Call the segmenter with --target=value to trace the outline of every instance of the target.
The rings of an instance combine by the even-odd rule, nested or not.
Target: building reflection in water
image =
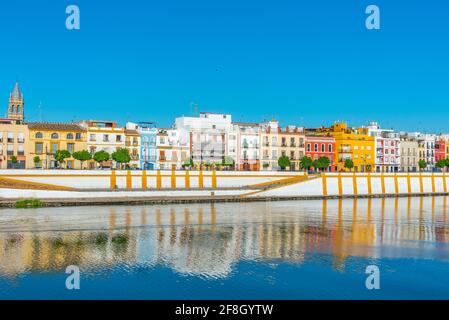
[[[445,250],[439,250],[438,243],[447,243],[449,238],[447,224],[447,197],[433,197],[428,198],[408,198],[273,202],[121,207],[52,208],[31,210],[2,209],[0,217],[0,274],[4,277],[14,277],[25,272],[48,272],[62,269],[71,264],[80,266],[83,271],[94,272],[126,265],[132,271],[134,266],[167,266],[180,273],[204,277],[226,277],[232,272],[234,264],[243,261],[300,264],[310,262],[327,264],[338,270],[344,271],[348,257],[380,258],[389,257],[394,258],[430,255],[429,258],[449,259]]]

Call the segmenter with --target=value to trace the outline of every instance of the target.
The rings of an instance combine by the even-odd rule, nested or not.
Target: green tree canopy
[[[17,157],[13,155],[14,156],[10,156],[12,157],[10,158],[12,163],[15,164],[19,163],[18,162],[18,161]]]
[[[65,159],[70,158],[71,156],[70,152],[66,150],[58,150],[54,155],[54,157],[55,161],[56,161],[62,165],[65,161]]]
[[[323,169],[327,169],[330,166],[331,162],[329,158],[324,156],[318,159],[319,167],[319,168]]]
[[[307,156],[306,156],[301,159],[299,164],[302,169],[307,170],[313,165],[313,162],[311,158]]]
[[[83,168],[83,163],[92,159],[92,155],[86,150],[81,150],[83,151],[79,151],[75,152],[72,154],[73,158],[81,162],[81,168]]]
[[[446,166],[447,162],[446,159],[442,159],[442,160],[437,161],[436,166],[437,167],[441,169],[442,169]]]
[[[40,163],[41,160],[39,156],[35,156],[33,159],[34,164],[38,165],[36,164]]]
[[[420,160],[418,161],[418,165],[420,169],[420,170],[424,170],[427,166],[427,164],[425,160]]]
[[[101,151],[98,151],[94,154],[93,159],[98,163],[102,163],[102,162],[110,160],[110,154],[107,152],[103,150],[99,150]]]
[[[344,163],[344,167],[350,170],[351,171],[354,166],[353,160],[351,159],[346,159]]]
[[[119,164],[125,164],[130,162],[131,160],[131,158],[128,149],[124,148],[120,148],[116,150],[118,151],[113,152],[111,157],[112,157],[113,160]]]
[[[290,166],[290,160],[288,156],[284,155],[282,156],[278,159],[278,164],[282,171],[283,170],[285,169],[285,168]]]

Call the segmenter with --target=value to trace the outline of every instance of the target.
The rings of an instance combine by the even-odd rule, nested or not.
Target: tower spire
[[[23,95],[21,91],[20,86],[18,81],[16,81],[15,85],[11,93],[10,94],[8,110],[8,118],[16,120],[17,123],[22,123],[24,120],[24,100]]]

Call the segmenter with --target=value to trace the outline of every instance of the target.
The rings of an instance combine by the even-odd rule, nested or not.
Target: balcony
[[[7,138],[7,143],[14,143],[14,138]]]

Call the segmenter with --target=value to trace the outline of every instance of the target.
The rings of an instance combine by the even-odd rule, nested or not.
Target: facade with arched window
[[[71,154],[78,151],[87,150],[87,135],[86,130],[77,124],[65,123],[50,123],[40,122],[38,123],[28,123],[29,135],[29,149],[30,156],[27,160],[27,168],[34,168],[38,167],[48,169],[61,167],[71,169],[81,169],[81,163],[72,157],[66,159],[63,164],[56,162],[53,155],[60,150],[67,150]],[[37,163],[33,160],[39,158]]]
[[[306,129],[305,143],[306,145],[305,150],[305,154],[313,160],[317,160],[321,157],[327,157],[330,161],[330,166],[326,171],[332,172],[336,171],[335,162],[335,139],[331,136],[320,135],[316,133],[313,129]]]

